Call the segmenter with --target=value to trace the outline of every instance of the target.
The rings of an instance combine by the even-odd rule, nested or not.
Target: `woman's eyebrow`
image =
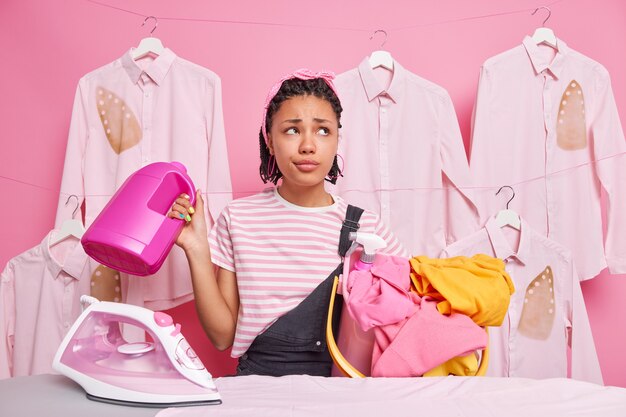
[[[288,123],[300,123],[304,120],[297,118],[293,119],[287,119],[282,121],[281,124]],[[319,118],[313,118],[313,121],[317,123],[331,123],[331,121],[327,119]]]

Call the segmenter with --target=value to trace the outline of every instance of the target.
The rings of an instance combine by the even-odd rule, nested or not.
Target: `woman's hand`
[[[208,248],[207,227],[204,215],[204,202],[201,195],[200,190],[196,190],[196,205],[194,208],[190,202],[189,196],[185,194],[181,194],[174,203],[171,210],[167,216],[186,222],[186,223],[176,241],[177,245],[187,252],[191,250]]]

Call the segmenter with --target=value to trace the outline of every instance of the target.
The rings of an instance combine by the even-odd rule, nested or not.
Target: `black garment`
[[[327,347],[326,336],[327,316],[334,277],[342,273],[343,262],[296,307],[275,321],[272,325],[256,338],[246,352],[239,359],[236,375],[260,375],[279,376],[295,374],[307,374],[317,376],[330,376],[332,365],[332,359]],[[358,230],[359,226],[358,222],[364,210],[348,205],[346,216],[342,226],[338,252],[342,259],[350,246],[349,232]],[[339,295],[336,301],[332,320],[333,330],[337,335],[343,298]]]

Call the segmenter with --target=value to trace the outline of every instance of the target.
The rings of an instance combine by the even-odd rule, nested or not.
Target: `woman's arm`
[[[201,250],[192,249],[186,252],[191,272],[196,308],[199,318],[205,332],[215,347],[220,350],[224,350],[233,345],[239,307],[239,298],[235,272],[221,268],[217,268],[217,274],[211,261],[208,243],[206,248]]]
[[[187,257],[191,273],[196,309],[201,323],[206,334],[217,349],[224,350],[233,345],[239,306],[239,298],[235,273],[222,268],[216,269],[211,260],[206,222],[204,216],[204,203],[199,189],[196,194],[196,205],[194,209],[191,205],[188,196],[182,194],[175,202],[169,214],[170,217],[182,220],[186,220],[186,224],[177,239],[176,244],[183,248]]]

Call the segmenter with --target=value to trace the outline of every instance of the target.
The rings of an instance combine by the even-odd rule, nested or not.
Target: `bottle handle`
[[[187,169],[183,164],[179,162],[174,161],[170,163],[178,170],[174,171],[180,178],[184,182],[187,187],[186,193],[190,198],[190,204],[195,207],[196,201],[196,191],[195,186],[191,180],[191,179],[187,174]]]
[[[186,173],[186,168],[180,162],[168,163],[168,169],[164,172],[160,182],[147,203],[148,208],[164,216],[171,210],[172,205],[181,193],[185,193],[189,195],[190,205],[195,206],[196,200],[196,196],[194,184]]]

